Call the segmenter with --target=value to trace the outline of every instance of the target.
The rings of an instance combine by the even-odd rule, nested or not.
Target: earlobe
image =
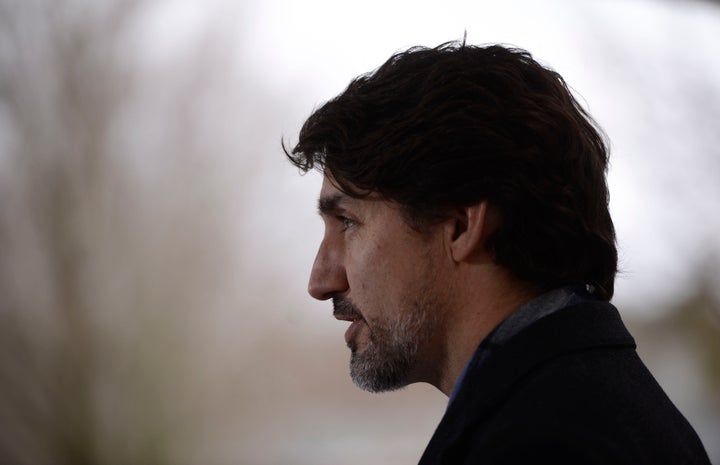
[[[486,239],[490,232],[491,226],[489,219],[488,208],[488,202],[484,200],[478,203],[458,209],[453,218],[449,220],[447,225],[448,229],[449,249],[452,256],[453,260],[457,262],[466,261],[473,256],[476,252],[484,250],[484,244]]]

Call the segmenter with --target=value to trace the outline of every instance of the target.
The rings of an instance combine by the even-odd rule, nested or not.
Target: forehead
[[[433,225],[416,222],[405,209],[398,203],[383,197],[376,192],[372,192],[366,196],[358,197],[350,195],[337,186],[337,182],[330,176],[325,175],[318,200],[318,213],[324,217],[330,217],[338,215],[352,214],[365,220],[371,219],[379,225],[410,230],[415,233],[420,235],[427,239],[434,228]]]
[[[326,195],[336,195],[341,194],[349,198],[357,198],[344,192],[340,186],[340,183],[336,180],[332,174],[326,171],[323,176],[323,181],[320,193],[321,196]],[[343,183],[349,187],[350,191],[354,191],[359,194],[370,192],[367,196],[363,195],[359,198],[379,199],[380,195],[376,193],[363,190],[346,181]]]
[[[320,198],[330,196],[343,193],[335,184],[334,180],[327,174],[323,176],[323,180],[320,192]]]
[[[396,215],[401,215],[401,208],[396,203],[383,198],[379,194],[372,192],[366,196],[358,197],[350,195],[342,190],[331,176],[325,174],[318,201],[318,210],[321,215],[330,215],[337,212],[350,210],[369,213],[383,211],[387,214]]]
[[[347,194],[340,189],[334,179],[328,175],[323,176],[323,183],[320,192],[318,202],[318,210],[321,215],[331,214],[336,211],[345,209],[351,206],[357,207],[363,205],[366,198],[356,198]],[[367,200],[373,197],[377,198],[377,196],[369,196]]]

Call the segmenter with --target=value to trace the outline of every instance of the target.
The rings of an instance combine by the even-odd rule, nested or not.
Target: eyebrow
[[[329,215],[341,209],[340,204],[348,198],[341,194],[336,194],[332,195],[326,196],[319,198],[318,203],[318,212],[321,216],[325,215]]]

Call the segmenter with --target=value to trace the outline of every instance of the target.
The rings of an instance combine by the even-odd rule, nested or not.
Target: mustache
[[[336,317],[340,316],[343,317],[355,319],[364,320],[364,318],[358,308],[347,298],[335,296],[332,298],[333,310],[333,315]]]

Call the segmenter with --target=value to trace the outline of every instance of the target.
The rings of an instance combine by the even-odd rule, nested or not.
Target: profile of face
[[[350,372],[353,380],[360,388],[373,392],[393,390],[418,381],[431,381],[434,376],[432,370],[441,352],[437,346],[438,332],[441,327],[441,316],[448,297],[437,276],[436,264],[442,249],[438,234],[422,235],[408,225],[398,205],[373,195],[365,198],[355,198],[342,193],[326,175],[320,194],[319,209],[326,229],[314,263],[309,284],[309,294],[320,300],[332,299],[335,318],[352,322],[344,337],[351,351]]]

